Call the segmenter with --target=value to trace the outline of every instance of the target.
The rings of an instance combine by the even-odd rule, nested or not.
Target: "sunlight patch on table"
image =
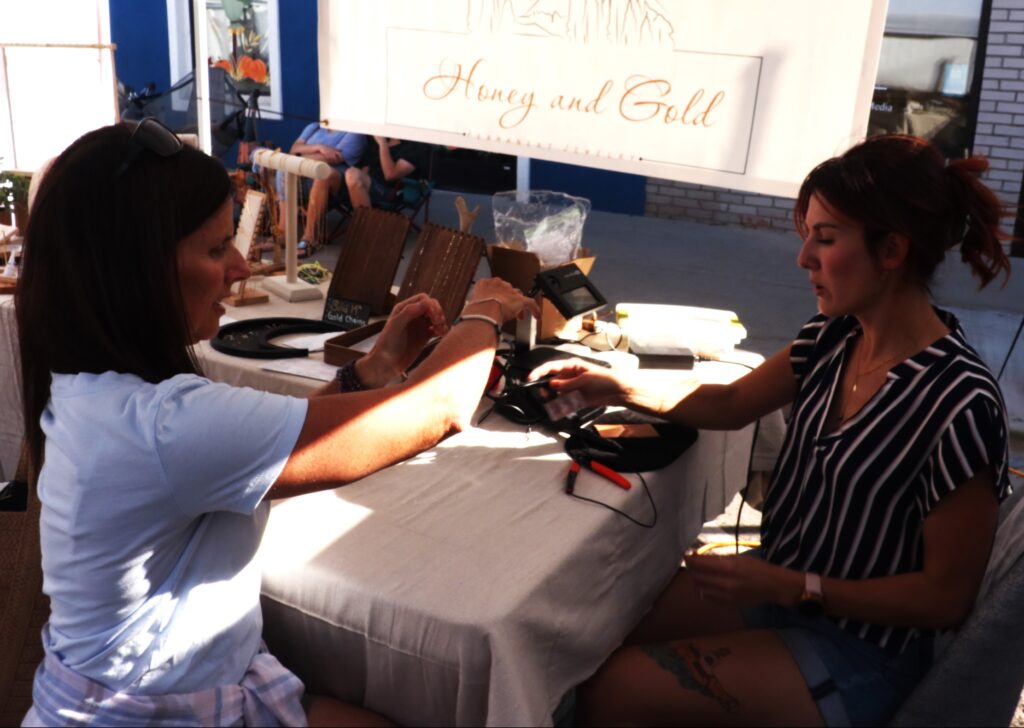
[[[342,500],[332,489],[283,501],[274,505],[261,548],[264,569],[278,567],[292,569],[311,561],[341,537],[364,521],[373,513],[372,509]],[[310,499],[320,499],[316,508],[310,508]]]

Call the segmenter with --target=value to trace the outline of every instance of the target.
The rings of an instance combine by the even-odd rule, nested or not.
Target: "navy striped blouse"
[[[990,371],[966,342],[958,321],[949,313],[935,309],[952,332],[890,370],[881,388],[860,411],[830,434],[821,434],[851,344],[862,332],[855,317],[830,319],[820,314],[807,323],[791,346],[791,362],[798,386],[785,438],[764,507],[761,531],[765,558],[772,563],[841,579],[864,579],[917,571],[923,568],[923,521],[937,502],[988,464],[994,465],[996,489],[1001,500],[1010,492],[1008,473],[1008,422],[1002,396]],[[834,618],[840,627],[891,652],[902,652],[922,631]]]

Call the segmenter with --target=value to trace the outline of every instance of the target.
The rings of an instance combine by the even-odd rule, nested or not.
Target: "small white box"
[[[702,356],[713,357],[732,350],[745,338],[747,333],[735,312],[717,309],[657,304],[621,303],[616,306],[616,321],[629,337],[631,350],[662,354],[674,354],[686,350]]]

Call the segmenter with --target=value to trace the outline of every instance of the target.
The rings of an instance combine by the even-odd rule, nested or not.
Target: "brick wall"
[[[1024,0],[993,0],[985,65],[982,71],[982,87],[974,151],[989,158],[991,167],[985,178],[986,183],[1009,205],[1017,205],[1024,170]],[[646,186],[645,215],[690,221],[791,232],[793,200],[707,186],[648,178]]]
[[[991,168],[985,179],[989,186],[1008,204],[1016,205],[1024,172],[1024,0],[993,0],[987,50],[984,69],[974,152],[989,157]]]
[[[652,178],[647,178],[645,214],[649,216],[687,220],[711,224],[728,225],[785,232],[793,232],[792,217],[794,199],[770,196],[702,185]]]

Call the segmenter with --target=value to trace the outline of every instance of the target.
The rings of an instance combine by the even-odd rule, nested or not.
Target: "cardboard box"
[[[540,261],[534,253],[497,244],[488,246],[488,255],[492,274],[507,281],[524,293],[528,293],[533,288],[537,273],[541,271]],[[537,300],[541,308],[541,316],[537,329],[537,340],[559,337],[573,339],[581,328],[580,317],[576,317],[571,322],[567,321],[549,301],[538,295]],[[581,255],[573,261],[585,275],[589,275],[596,258],[585,248],[580,248]],[[515,322],[509,322],[505,330],[514,334]]]

